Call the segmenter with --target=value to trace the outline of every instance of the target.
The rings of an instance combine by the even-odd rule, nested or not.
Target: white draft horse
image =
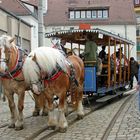
[[[24,102],[25,90],[29,90],[30,89],[29,85],[28,85],[25,83],[22,70],[23,62],[25,58],[25,56],[23,52],[20,48],[16,46],[14,42],[14,38],[11,37],[6,35],[4,35],[0,37],[0,75],[1,81],[4,91],[3,91],[7,98],[11,114],[10,125],[9,123],[9,128],[15,128],[15,130],[19,130],[23,129],[23,114]],[[40,100],[40,99],[45,98],[40,96],[41,97],[34,96],[35,100],[35,106],[34,115],[38,115],[40,110],[39,106]],[[15,92],[18,96],[18,100],[17,107],[14,101],[14,94]],[[44,112],[46,111],[44,107]]]
[[[68,57],[69,63],[66,58],[59,50],[49,47],[39,47],[30,53],[26,59],[24,64],[23,67],[23,71],[25,79],[25,80],[29,85],[30,83],[33,90],[35,94],[40,94],[40,86],[43,85],[43,92],[45,95],[47,99],[48,115],[48,127],[51,128],[58,127],[60,131],[61,132],[65,132],[67,129],[68,125],[67,121],[65,117],[66,101],[67,95],[67,91],[70,91],[71,95],[72,101],[76,110],[77,110],[77,114],[79,118],[83,118],[84,114],[83,105],[82,105],[84,74],[84,66],[83,62],[81,58],[75,55],[72,55]],[[53,96],[55,95],[59,97],[58,112],[58,117],[55,113],[53,103]],[[72,73],[73,71],[74,75]]]

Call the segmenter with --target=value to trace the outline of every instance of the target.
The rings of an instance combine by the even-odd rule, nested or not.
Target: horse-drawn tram
[[[45,34],[46,38],[55,39],[62,39],[67,41],[66,47],[68,44],[70,47],[71,53],[74,53],[75,48],[77,48],[78,55],[83,57],[84,59],[84,51],[86,48],[87,36],[89,35],[91,36],[93,41],[97,44],[97,54],[96,61],[87,61],[83,59],[84,60],[85,68],[84,90],[84,95],[92,96],[95,95],[99,97],[99,96],[103,97],[97,100],[98,102],[102,102],[107,101],[117,96],[122,96],[124,89],[125,91],[125,87],[129,85],[130,69],[129,65],[130,51],[134,44],[132,41],[128,40],[110,32],[96,28],[97,29],[90,29],[86,30],[80,29],[66,30],[48,33]],[[104,58],[100,57],[100,52],[104,46],[105,52],[103,57]],[[84,48],[83,52],[82,53],[82,48]],[[95,52],[90,52],[93,53]]]

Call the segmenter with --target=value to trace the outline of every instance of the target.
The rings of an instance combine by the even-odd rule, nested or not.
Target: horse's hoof
[[[84,115],[77,115],[77,120],[80,120],[84,118]]]
[[[49,114],[46,112],[42,112],[42,116],[47,116]]]
[[[65,133],[67,130],[67,128],[59,128],[59,132],[61,133]]]
[[[10,128],[15,128],[15,124],[11,124],[7,127]]]
[[[39,111],[34,111],[34,112],[31,114],[35,117],[40,115]]]
[[[56,128],[56,126],[48,126],[48,130],[55,130]]]
[[[16,131],[22,130],[23,128],[23,124],[22,126],[16,127],[15,128]]]

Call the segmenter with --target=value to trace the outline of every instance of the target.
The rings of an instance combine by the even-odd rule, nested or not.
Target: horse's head
[[[15,38],[11,38],[10,36],[4,35],[0,37],[0,72],[5,72],[7,69],[7,64],[9,63],[10,55],[10,47],[14,44],[12,44]]]

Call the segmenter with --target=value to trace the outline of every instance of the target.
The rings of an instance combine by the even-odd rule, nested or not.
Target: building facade
[[[16,38],[16,44],[23,48],[24,49],[26,49],[28,51],[32,50],[31,49],[30,45],[31,41],[31,25],[22,20],[13,14],[7,11],[1,7],[0,8],[0,18],[2,22],[0,22],[0,35],[7,34],[11,36]]]
[[[31,40],[30,41],[30,46],[28,45],[29,46],[25,48],[27,49],[26,50],[30,51],[29,52],[37,47],[38,47],[38,23],[37,6],[37,0],[35,1],[33,0],[33,3],[28,2],[23,0],[1,0],[0,5],[3,9],[7,9],[22,21],[23,21],[29,24],[30,26],[31,24],[30,33],[30,39],[27,34],[27,39]],[[23,31],[24,29],[23,30],[21,26],[21,30],[19,30],[19,32],[20,34],[22,29]],[[27,40],[24,40],[25,43],[26,41],[26,46],[27,46]]]

